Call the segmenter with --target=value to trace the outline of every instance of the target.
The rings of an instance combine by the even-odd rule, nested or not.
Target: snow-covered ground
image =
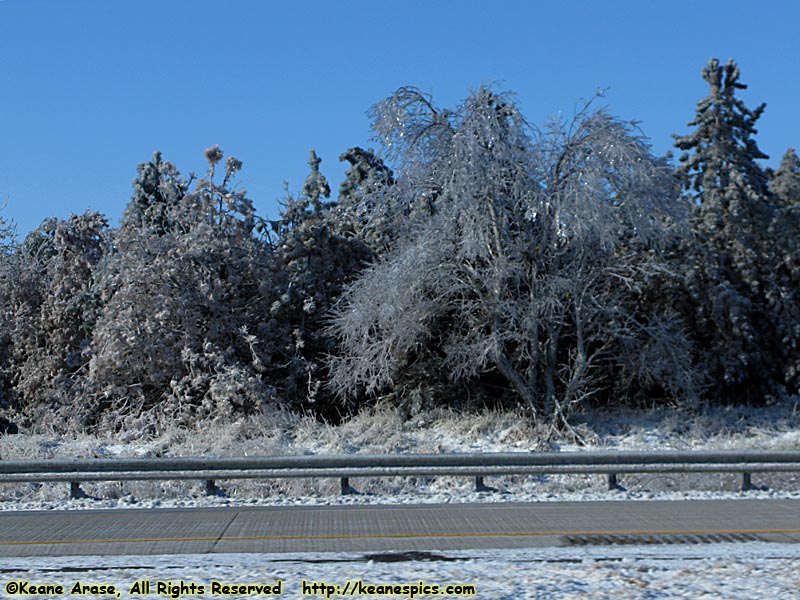
[[[800,545],[748,543],[693,546],[594,547],[493,551],[450,551],[412,556],[347,554],[247,554],[48,558],[4,559],[0,572],[0,595],[10,580],[60,584],[69,589],[75,582],[116,585],[123,598],[137,597],[128,593],[135,582],[149,579],[153,598],[157,581],[206,585],[205,596],[210,596],[210,582],[245,584],[274,584],[281,579],[283,598],[322,598],[326,596],[302,595],[302,581],[345,586],[347,581],[361,580],[365,584],[475,584],[480,599],[564,599],[583,598],[620,600],[636,598],[749,599],[794,600],[800,595]],[[370,597],[362,594],[347,597]]]
[[[762,409],[732,407],[700,413],[668,408],[596,414],[576,419],[575,428],[582,441],[532,424],[517,414],[489,412],[464,416],[444,411],[423,414],[409,420],[390,408],[378,409],[337,427],[280,412],[232,424],[206,427],[197,433],[174,428],[144,437],[139,432],[124,432],[111,436],[76,435],[58,438],[42,433],[0,437],[0,459],[20,458],[146,456],[215,456],[346,453],[572,451],[596,449],[647,450],[726,449],[758,448],[775,450],[800,448],[800,401],[789,401]],[[499,491],[492,493],[476,493],[470,477],[353,479],[351,483],[362,495],[339,496],[337,480],[234,480],[217,482],[228,494],[224,497],[205,497],[201,482],[116,482],[84,484],[83,489],[95,499],[67,500],[67,484],[0,484],[0,510],[78,508],[141,508],[213,505],[263,505],[450,502],[497,502],[575,500],[619,500],[732,498],[800,498],[800,474],[752,474],[756,489],[741,493],[739,474],[639,474],[620,477],[623,491],[607,491],[604,477],[593,475],[514,476],[486,478],[486,483]]]
[[[7,582],[22,580],[70,585],[76,582],[117,585],[124,599],[135,581],[181,581],[207,585],[212,582],[253,584],[283,580],[283,598],[302,598],[302,580],[344,585],[348,579],[378,584],[476,584],[479,598],[753,598],[792,599],[800,597],[800,545],[758,543],[657,546],[613,546],[494,551],[449,551],[416,556],[340,554],[77,557],[4,559],[0,564],[0,596],[7,597]],[[0,437],[0,458],[244,455],[318,453],[576,451],[595,448],[637,450],[754,448],[800,449],[800,413],[797,401],[762,409],[728,408],[701,414],[671,409],[603,414],[576,420],[580,441],[537,427],[512,412],[459,416],[443,410],[406,420],[392,409],[377,410],[336,428],[281,413],[195,432],[173,429],[146,436],[131,431],[111,436],[74,435],[67,438],[33,434]],[[339,497],[338,482],[329,480],[239,481],[220,482],[228,496],[206,498],[199,482],[137,482],[84,484],[85,491],[99,499],[67,500],[66,484],[0,485],[0,510],[237,505],[543,501],[564,500],[743,498],[775,497],[800,499],[800,479],[797,474],[753,474],[753,483],[762,489],[741,493],[737,475],[632,475],[621,478],[625,491],[607,491],[601,476],[490,477],[486,483],[499,489],[496,493],[475,493],[470,478],[390,478],[351,481],[363,495]]]

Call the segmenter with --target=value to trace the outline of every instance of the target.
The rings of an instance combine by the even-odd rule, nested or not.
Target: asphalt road
[[[800,542],[800,500],[730,500],[726,501],[638,501],[359,506],[92,510],[82,511],[0,512],[0,556],[30,556],[261,552],[345,551],[349,552],[397,550],[410,551],[487,548],[516,548],[569,545],[580,542],[661,543],[711,541],[758,539],[779,542]]]

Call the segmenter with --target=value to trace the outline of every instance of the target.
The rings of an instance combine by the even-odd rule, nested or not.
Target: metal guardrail
[[[340,479],[342,494],[354,492],[348,480],[355,477],[421,476],[474,476],[477,491],[491,490],[483,484],[486,476],[538,474],[599,474],[607,476],[609,489],[617,488],[619,475],[637,473],[742,473],[742,490],[751,489],[751,472],[800,472],[800,451],[772,451],[744,450],[739,451],[707,451],[621,452],[605,451],[550,453],[518,453],[357,455],[307,455],[217,458],[210,457],[178,458],[57,459],[35,460],[0,460],[0,483],[27,482],[71,482],[71,497],[82,497],[80,482],[94,481],[159,480],[198,479],[204,481],[207,494],[220,493],[215,481],[224,479],[312,478],[327,477]]]

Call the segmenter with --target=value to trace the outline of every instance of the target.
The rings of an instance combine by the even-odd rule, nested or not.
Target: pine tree
[[[698,102],[696,118],[687,125],[696,128],[694,132],[686,136],[675,136],[676,147],[687,152],[679,158],[682,164],[675,171],[690,196],[706,211],[716,210],[722,212],[724,216],[737,214],[735,191],[744,193],[751,201],[758,201],[766,192],[767,179],[766,174],[756,161],[769,158],[758,147],[753,137],[757,132],[754,125],[765,109],[765,102],[752,111],[735,94],[736,89],[747,89],[746,85],[739,82],[739,69],[733,60],[720,67],[718,59],[712,58],[702,70],[703,77],[710,87],[710,95]]]
[[[10,381],[10,365],[12,339],[11,324],[7,318],[6,310],[0,310],[0,409],[8,409],[10,405],[9,395]],[[10,279],[15,269],[13,257],[14,241],[14,231],[12,226],[0,215],[0,297],[3,297],[11,284]]]
[[[340,186],[338,203],[348,203],[359,192],[370,191],[374,187],[394,184],[394,176],[392,170],[387,167],[380,158],[376,156],[372,148],[365,150],[359,147],[353,147],[341,154],[338,160],[350,163],[351,167],[346,174],[346,178]]]
[[[800,388],[800,235],[800,159],[791,147],[785,154],[778,169],[771,173],[770,188],[774,195],[779,211],[770,229],[770,235],[777,249],[776,254],[775,277],[777,285],[769,297],[771,311],[775,316],[773,322],[780,341],[783,357],[784,377],[783,382],[791,393],[796,393]]]
[[[795,211],[800,210],[800,159],[793,148],[789,148],[783,157],[780,166],[776,171],[772,172],[769,184],[771,190],[778,200],[782,207]]]
[[[757,285],[760,273],[757,268],[763,262],[759,255],[763,234],[774,216],[767,174],[757,161],[769,158],[758,147],[753,136],[758,132],[754,126],[766,106],[762,103],[754,110],[749,110],[735,94],[736,89],[746,89],[746,85],[739,82],[739,69],[732,59],[722,67],[717,59],[711,58],[703,71],[703,76],[710,87],[710,95],[698,103],[696,117],[688,126],[697,128],[688,136],[676,136],[676,147],[685,151],[675,172],[689,198],[697,207],[695,224],[705,243],[713,244],[723,256],[717,257],[724,262],[730,262],[745,277],[747,285]]]
[[[340,297],[345,284],[349,282],[371,257],[369,250],[355,235],[344,235],[340,221],[333,213],[333,203],[324,201],[330,196],[330,187],[319,167],[322,160],[311,149],[309,159],[310,171],[299,197],[288,196],[276,228],[279,238],[274,256],[276,265],[275,286],[278,291],[269,308],[269,323],[275,334],[276,352],[269,374],[284,405],[311,411],[320,416],[337,419],[339,406],[332,407],[329,391],[322,385],[328,374],[324,361],[333,348],[332,340],[324,333],[322,325],[329,310]]]
[[[775,375],[776,341],[772,335],[766,299],[773,290],[772,273],[776,260],[768,231],[776,215],[766,172],[757,162],[768,157],[757,147],[755,124],[765,108],[765,103],[750,111],[734,93],[748,86],[739,82],[739,69],[732,59],[723,66],[713,57],[701,71],[710,88],[710,95],[698,102],[696,118],[688,124],[695,130],[687,136],[675,136],[677,148],[685,151],[675,172],[693,209],[692,226],[696,237],[680,259],[686,270],[686,281],[690,299],[684,308],[700,343],[701,363],[710,377],[713,391],[725,398],[762,398]]]
[[[329,199],[331,191],[329,184],[319,168],[322,161],[313,149],[309,153],[309,159],[308,163],[311,170],[304,183],[302,192],[297,198],[287,192],[287,197],[283,204],[279,220],[273,223],[273,229],[284,242],[291,237],[301,235],[302,230],[311,222],[319,219],[324,211],[331,205],[322,199]]]
[[[15,244],[16,229],[13,224],[9,222],[0,215],[0,255],[12,252]],[[4,207],[0,207],[1,210]]]
[[[134,193],[122,219],[122,228],[143,227],[162,235],[174,229],[175,225],[171,216],[177,206],[188,193],[189,182],[182,179],[180,174],[172,163],[163,160],[161,152],[156,151],[151,161],[139,164],[137,168],[138,175],[133,183]]]
[[[341,154],[338,160],[348,162],[352,166],[347,171],[345,180],[341,183],[335,208],[325,219],[336,233],[345,237],[354,237],[362,241],[377,255],[381,255],[396,238],[399,232],[392,228],[395,221],[389,201],[390,197],[388,191],[395,183],[393,173],[375,153],[371,148],[367,149],[353,147]]]

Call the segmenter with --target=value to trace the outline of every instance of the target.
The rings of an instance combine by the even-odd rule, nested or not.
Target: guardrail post
[[[608,473],[607,475],[608,491],[617,490],[621,488],[618,482],[618,477],[616,473]]]
[[[476,492],[497,492],[499,489],[489,486],[485,485],[484,480],[484,476],[475,476],[475,488]]]
[[[752,489],[751,473],[747,472],[742,472],[742,480],[741,491],[748,491]]]
[[[207,479],[209,480],[205,480],[205,496],[219,496],[224,495],[224,491],[216,486],[215,481],[211,479]]]
[[[359,494],[358,490],[350,486],[348,477],[341,477],[340,480],[340,485],[341,495],[355,495]]]
[[[80,482],[72,481],[70,484],[70,499],[76,499],[85,498],[86,496],[85,492],[80,488]]]

